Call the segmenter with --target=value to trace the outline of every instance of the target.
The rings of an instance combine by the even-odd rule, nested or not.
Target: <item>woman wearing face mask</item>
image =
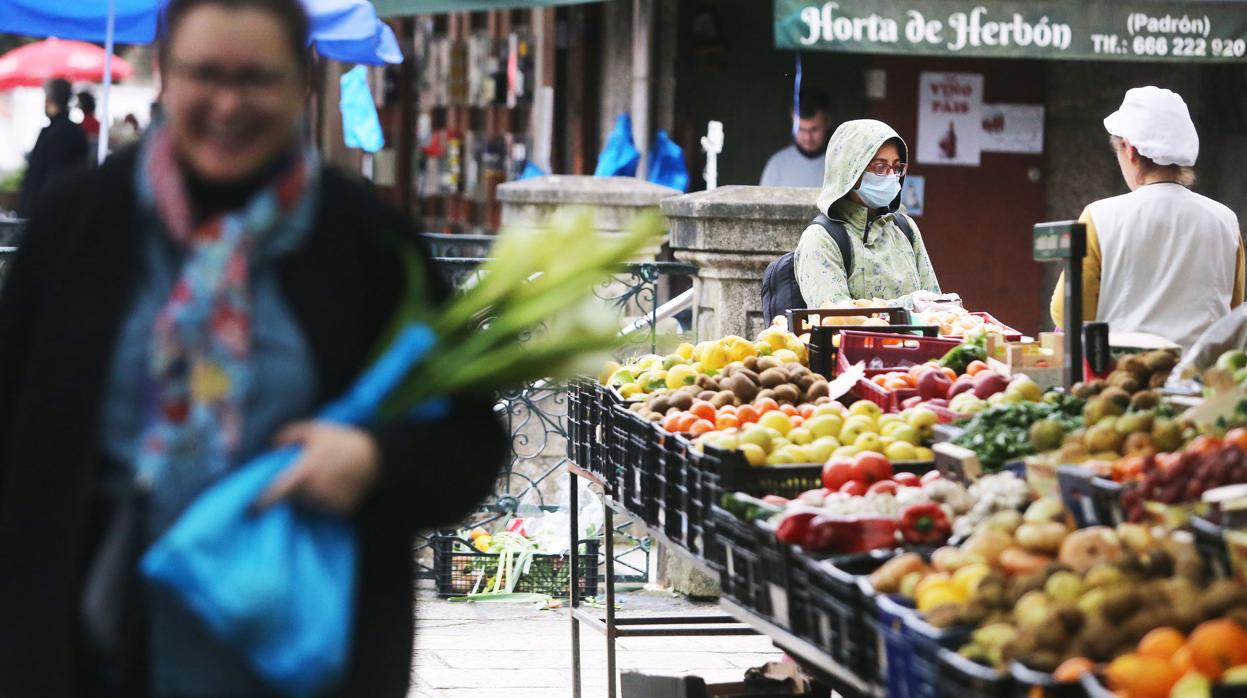
[[[302,444],[301,459],[276,479],[259,505],[279,500],[351,519],[358,543],[357,576],[355,618],[347,674],[332,695],[400,698],[408,694],[413,633],[413,533],[456,521],[489,493],[508,445],[489,401],[455,400],[448,416],[432,422],[356,428],[310,421],[317,408],[343,393],[386,344],[386,332],[401,305],[437,305],[449,295],[408,221],[357,179],[324,166],[304,136],[308,22],[300,0],[171,0],[164,9],[159,50],[165,120],[149,129],[142,142],[49,194],[34,212],[0,300],[0,558],[0,696],[124,698],[274,695],[239,651],[219,639],[170,593],[138,584],[137,557],[205,490],[276,442]],[[107,586],[132,590],[103,608],[83,601]],[[115,531],[136,548],[109,568]],[[403,253],[424,264],[424,281],[404,274]]]
[[[877,120],[856,120],[843,123],[832,136],[827,147],[824,183],[816,203],[821,213],[843,224],[851,247],[852,265],[848,268],[839,244],[825,228],[815,222],[805,229],[794,255],[794,272],[807,308],[857,299],[885,299],[910,308],[915,300],[934,298],[941,290],[917,226],[899,210],[900,193],[908,161],[907,145],[891,127]]]

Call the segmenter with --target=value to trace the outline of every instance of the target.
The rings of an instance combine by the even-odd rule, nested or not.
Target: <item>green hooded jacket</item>
[[[839,247],[823,228],[812,224],[804,231],[794,255],[795,274],[807,307],[816,308],[827,302],[839,302],[855,299],[887,299],[908,306],[912,293],[922,290],[940,294],[938,281],[916,224],[910,218],[909,225],[914,234],[912,244],[894,222],[899,210],[900,195],[885,209],[871,210],[848,199],[874,155],[886,141],[893,139],[899,142],[903,160],[908,161],[907,146],[892,128],[880,121],[863,119],[845,122],[835,132],[828,143],[823,187],[817,200],[818,208],[833,219],[845,221],[853,249],[854,269],[847,275]]]

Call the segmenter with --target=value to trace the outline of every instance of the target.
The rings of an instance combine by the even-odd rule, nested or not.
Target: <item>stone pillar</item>
[[[575,175],[549,175],[505,184],[498,186],[498,198],[502,203],[502,223],[504,227],[521,227],[543,225],[557,209],[569,206],[586,206],[593,208],[595,229],[601,233],[620,233],[626,231],[635,217],[645,211],[658,212],[660,201],[681,194],[676,190],[631,177],[602,177]],[[653,260],[658,251],[657,245],[643,256],[646,260]]]
[[[771,318],[763,318],[761,310],[761,280],[767,265],[786,252],[794,250],[802,233],[816,214],[817,189],[746,186],[726,186],[707,192],[699,192],[664,200],[660,208],[668,220],[671,248],[678,259],[696,264],[699,268],[695,283],[694,327],[699,341],[733,334],[751,338],[771,322]]]

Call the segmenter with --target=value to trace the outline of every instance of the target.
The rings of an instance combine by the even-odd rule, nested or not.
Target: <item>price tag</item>
[[[1036,261],[1047,261],[1071,259],[1081,259],[1085,254],[1085,233],[1076,235],[1076,229],[1084,229],[1082,224],[1075,221],[1066,221],[1062,222],[1036,224],[1033,229],[1033,254]]]
[[[933,447],[936,466],[940,473],[946,478],[957,482],[968,483],[979,478],[982,473],[982,465],[976,453],[972,450],[945,442],[937,444]]]

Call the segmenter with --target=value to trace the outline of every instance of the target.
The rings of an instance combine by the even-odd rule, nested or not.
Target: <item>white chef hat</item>
[[[1199,152],[1199,138],[1185,102],[1176,92],[1152,86],[1129,89],[1120,108],[1104,119],[1104,125],[1111,135],[1127,139],[1138,152],[1159,165],[1194,166]]]

